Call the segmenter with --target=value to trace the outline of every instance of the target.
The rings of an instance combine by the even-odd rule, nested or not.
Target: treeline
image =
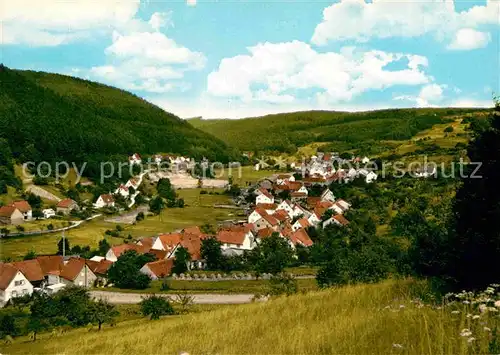
[[[127,155],[135,152],[149,154],[161,152],[180,154],[200,158],[204,156],[213,161],[227,162],[235,158],[237,153],[221,141],[199,130],[195,129],[187,122],[127,92],[79,79],[52,74],[11,70],[1,65],[0,70],[0,84],[2,88],[0,99],[0,137],[8,141],[14,157],[22,161],[64,161],[81,163],[90,159],[108,161],[110,156],[119,155],[123,162]]]
[[[313,142],[331,142],[337,150],[348,149],[354,144],[358,145],[370,141],[376,142],[386,140],[404,140],[409,139],[419,132],[429,128],[436,124],[449,122],[451,120],[445,116],[464,115],[482,109],[444,109],[401,109],[385,110],[355,113],[319,111],[288,113],[238,120],[205,120],[195,119],[189,120],[194,126],[214,135],[229,144],[242,150],[255,151],[272,151],[294,153],[297,148]]]

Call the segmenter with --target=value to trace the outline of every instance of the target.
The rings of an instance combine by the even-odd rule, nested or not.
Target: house
[[[290,195],[292,201],[294,201],[294,202],[306,199],[308,195],[306,193],[300,192],[292,192]]]
[[[158,165],[160,165],[163,159],[164,158],[160,155],[157,154],[153,156],[153,161]]]
[[[256,204],[273,204],[274,202],[274,196],[264,189],[259,189],[260,193],[261,192],[256,198]]]
[[[123,245],[114,246],[110,248],[106,254],[105,258],[110,261],[112,262],[116,262],[121,255],[127,251],[131,250],[135,250],[136,252],[140,254],[144,254],[145,250],[146,249],[142,246],[135,244],[121,244]]]
[[[24,221],[24,214],[15,207],[11,206],[3,206],[1,207],[0,208],[0,225],[19,225],[23,223]]]
[[[346,226],[350,223],[349,222],[343,215],[339,214],[338,214],[334,216],[333,216],[325,221],[323,223],[322,227],[324,228],[331,224],[333,224],[343,227],[341,226]]]
[[[293,211],[293,218],[302,216],[307,218],[309,217],[311,213],[307,210],[298,204],[294,204]]]
[[[349,209],[351,205],[344,200],[340,199],[341,200],[338,200],[333,204],[332,209],[338,214],[342,214]]]
[[[286,200],[284,200],[278,205],[276,210],[278,211],[283,210],[287,213],[290,218],[293,218],[294,216],[294,210],[293,205],[290,201]]]
[[[153,262],[146,263],[140,270],[140,272],[149,276],[152,280],[156,280],[161,279],[170,275],[172,271],[173,265],[173,259],[167,259],[165,260],[161,260]]]
[[[64,266],[64,261],[62,256],[58,255],[51,256],[39,256],[35,259],[38,263],[40,267],[45,278],[44,284],[51,285],[60,283],[60,273]]]
[[[56,208],[57,212],[66,215],[70,214],[72,210],[79,210],[79,207],[77,203],[73,200],[68,198],[68,199],[61,200],[56,206]]]
[[[95,203],[94,202],[94,207],[96,208],[113,207],[115,206],[115,202],[113,196],[110,194],[102,194],[102,196],[101,194]]]
[[[114,194],[119,194],[125,198],[129,197],[129,188],[122,184],[115,190]]]
[[[248,219],[248,223],[254,223],[258,220],[262,218],[264,216],[268,214],[265,210],[260,208],[256,208],[249,216]]]
[[[60,274],[60,278],[62,283],[69,285],[73,285],[85,287],[91,287],[97,279],[97,277],[87,264],[85,259],[81,258],[70,258],[65,264]]]
[[[125,185],[126,188],[129,189],[132,187],[135,190],[137,190],[139,186],[139,181],[137,179],[133,178],[130,178]]]
[[[169,233],[167,234],[162,234],[157,237],[154,241],[152,246],[151,249],[160,250],[164,250],[168,252],[168,253],[172,252],[177,245],[182,241],[183,237],[180,233]]]
[[[15,268],[22,273],[27,280],[34,286],[32,287],[38,287],[42,286],[46,284],[45,274],[42,269],[37,259],[29,260],[14,262],[8,264]]]
[[[416,170],[415,172],[415,176],[418,177],[428,178],[428,177],[432,176],[436,176],[437,171],[436,169],[436,165],[434,164],[428,164],[421,168]]]
[[[15,201],[10,205],[18,209],[23,215],[24,220],[27,221],[32,220],[32,209],[28,202],[23,200],[19,201]]]
[[[236,229],[219,230],[215,238],[222,243],[221,248],[225,249],[232,248],[230,249],[250,250],[254,248],[254,243],[255,239],[253,234],[250,229],[240,228],[234,228]]]
[[[129,163],[132,165],[137,164],[135,165],[140,165],[142,162],[141,156],[137,153],[132,154],[134,155],[129,156]]]
[[[5,305],[10,299],[25,295],[31,295],[33,292],[33,286],[21,271],[11,265],[4,263],[0,263],[0,306]]]
[[[46,209],[42,210],[43,218],[46,219],[50,218],[55,216],[56,214],[55,210],[51,209]]]
[[[283,185],[290,181],[290,182],[294,182],[295,181],[295,177],[293,175],[285,174],[279,174],[276,179],[276,183],[279,185]]]
[[[276,230],[279,225],[279,221],[275,218],[272,216],[268,214],[266,214],[253,223],[255,231],[256,230],[257,231],[264,228],[271,228]]]
[[[277,211],[276,211],[271,215],[275,218],[281,223],[283,223],[291,219],[287,212],[284,210],[279,210]]]
[[[311,214],[308,219],[308,223],[313,226],[314,226],[318,225],[321,221],[321,216],[318,216],[316,212],[315,212]]]
[[[378,177],[376,173],[372,171],[370,171],[365,175],[365,179],[366,183],[371,183],[378,179],[376,178]]]
[[[276,210],[278,206],[277,204],[273,203],[260,203],[256,205],[256,208],[265,210],[267,214],[273,214]]]
[[[109,269],[112,265],[113,264],[110,260],[103,259],[96,261],[91,259],[90,260],[86,260],[86,264],[95,275],[97,278],[97,280],[104,284],[108,283],[107,282],[107,273]]]
[[[335,197],[331,190],[327,188],[327,189],[324,190],[320,197],[321,201],[326,201],[335,202]]]
[[[293,245],[294,246],[300,245],[305,247],[309,247],[313,245],[313,241],[312,241],[304,228],[301,228],[297,230],[287,234],[288,237]]]
[[[311,226],[311,225],[308,220],[308,219],[303,217],[303,218],[298,219],[292,226],[292,230],[295,231],[301,228],[307,228]]]

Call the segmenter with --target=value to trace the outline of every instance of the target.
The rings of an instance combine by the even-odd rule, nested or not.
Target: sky
[[[175,1],[133,0],[0,0],[0,62],[11,68],[55,72],[100,82],[127,90],[181,117],[226,118],[242,118],[274,113],[316,109],[356,111],[400,107],[491,107],[493,94],[499,93],[500,1],[426,0],[413,1],[365,0],[318,1],[274,0],[179,0]]]

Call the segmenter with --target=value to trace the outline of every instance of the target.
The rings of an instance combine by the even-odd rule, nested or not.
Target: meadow
[[[36,342],[32,342],[26,337],[15,338],[13,344],[4,346],[3,352],[11,354],[72,354],[76,353],[95,354],[152,353],[227,354],[483,354],[495,352],[494,335],[499,313],[473,311],[470,305],[459,303],[449,306],[432,302],[433,296],[426,281],[405,280],[388,280],[377,284],[348,286],[294,295],[251,304],[225,307],[206,312],[164,317],[157,321],[141,319],[120,323],[113,327],[105,326],[101,332],[78,329],[56,338],[50,338],[50,334],[41,334]]]

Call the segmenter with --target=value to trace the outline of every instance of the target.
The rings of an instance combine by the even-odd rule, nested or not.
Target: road
[[[251,294],[190,294],[194,298],[192,303],[199,304],[239,304],[250,303],[255,295]],[[102,291],[91,291],[90,295],[95,298],[100,299],[105,299],[111,303],[118,304],[135,304],[140,302],[142,298],[150,295],[151,294],[130,293],[126,293]],[[174,294],[156,294],[158,295],[170,298],[170,299],[175,300],[177,296]]]

